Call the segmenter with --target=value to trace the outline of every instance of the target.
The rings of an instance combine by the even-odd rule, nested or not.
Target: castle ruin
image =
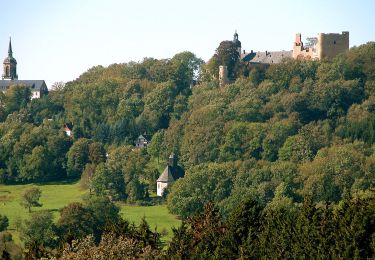
[[[293,52],[292,57],[295,59],[303,59],[320,60],[324,58],[333,58],[339,54],[344,52],[349,49],[349,32],[344,31],[340,34],[338,33],[329,33],[327,34],[323,33],[319,33],[317,39],[316,37],[316,42],[313,46],[305,48],[301,39],[301,34],[297,32],[293,48]]]
[[[310,38],[310,45],[308,42],[305,47],[301,39],[301,33],[297,33],[295,39],[292,50],[288,51],[276,51],[254,52],[252,49],[251,52],[246,52],[245,50],[241,50],[241,44],[236,30],[234,36],[233,42],[237,49],[241,60],[247,63],[249,68],[260,67],[267,67],[272,64],[276,64],[281,62],[285,59],[289,58],[307,60],[321,60],[325,58],[333,58],[339,54],[343,53],[349,49],[349,31],[344,31],[341,33],[319,33],[317,38]],[[223,86],[229,83],[227,67],[223,64],[219,68],[219,86]]]
[[[221,87],[227,84],[228,82],[229,84],[228,75],[228,71],[227,66],[221,65],[219,67],[219,86]]]

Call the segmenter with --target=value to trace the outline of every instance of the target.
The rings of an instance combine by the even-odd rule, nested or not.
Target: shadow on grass
[[[79,179],[70,179],[66,180],[62,180],[49,182],[36,183],[33,183],[33,184],[38,186],[49,185],[68,185],[75,184],[79,182]]]
[[[47,211],[52,212],[59,212],[60,210],[61,209],[54,208],[52,209],[47,209]]]
[[[37,186],[52,185],[69,185],[78,183],[80,179],[66,179],[64,180],[59,180],[47,182],[28,182],[14,183],[0,184],[7,186],[7,185],[18,186],[32,184]]]

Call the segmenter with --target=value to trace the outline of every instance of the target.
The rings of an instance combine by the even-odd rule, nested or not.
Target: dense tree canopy
[[[104,233],[110,239],[119,239],[117,245],[127,249],[130,242],[137,245],[139,255],[148,253],[139,249],[144,241],[156,241],[145,224],[135,231],[131,239],[115,232],[129,226],[118,219],[118,209],[108,203],[122,199],[130,203],[154,203],[149,193],[155,191],[155,181],[165,166],[165,161],[171,152],[175,153],[186,174],[169,188],[166,197],[169,210],[189,222],[176,229],[169,253],[172,257],[225,256],[230,259],[246,256],[274,258],[292,258],[296,255],[307,258],[323,256],[325,251],[332,258],[373,258],[373,242],[368,239],[373,233],[373,200],[369,198],[375,182],[375,109],[375,43],[355,47],[333,59],[319,61],[287,60],[266,68],[251,68],[239,60],[239,52],[231,42],[222,42],[206,65],[191,52],[180,53],[169,59],[146,58],[142,61],[93,67],[76,79],[52,90],[44,98],[31,100],[29,90],[20,86],[15,86],[5,93],[0,93],[0,183],[47,182],[81,178],[82,187],[90,188],[90,195],[101,197],[96,202],[74,203],[63,208],[57,224],[51,224],[48,213],[34,214],[26,225],[27,229],[43,229],[34,222],[38,220],[68,243],[81,238],[86,243],[82,249],[65,248],[67,258],[75,256],[74,252],[87,252],[85,246],[113,250],[111,246],[99,240],[108,223],[102,221],[107,217],[117,224],[114,234]],[[219,88],[217,80],[217,66],[227,64],[231,83]],[[140,134],[145,135],[151,143],[148,149],[137,149],[134,142]],[[41,245],[54,244],[41,236],[35,238]],[[71,125],[73,132],[70,137],[64,133],[64,125]],[[185,255],[177,245],[193,254]],[[149,245],[158,252],[159,248]],[[302,244],[309,246],[303,250]]]
[[[173,151],[188,174],[170,190],[169,206],[172,211],[187,216],[203,209],[204,203],[212,199],[209,195],[217,186],[210,187],[201,199],[194,199],[194,185],[228,178],[230,184],[224,184],[227,191],[214,200],[224,213],[244,194],[252,194],[268,203],[272,201],[279,186],[284,184],[288,198],[298,203],[307,194],[316,202],[328,200],[337,203],[347,194],[373,188],[372,164],[375,118],[373,114],[375,73],[372,68],[375,55],[373,42],[357,47],[333,59],[320,61],[286,60],[267,69],[255,68],[246,76],[241,69],[238,51],[232,43],[224,41],[220,44],[211,60],[201,68],[203,61],[190,52],[182,52],[169,59],[146,58],[142,61],[111,65],[107,68],[100,66],[91,68],[76,80],[54,89],[44,98],[30,100],[27,89],[17,86],[1,94],[0,153],[0,179],[2,183],[55,181],[69,178],[82,179],[82,185],[97,195],[137,202],[148,199],[167,157]],[[227,64],[234,82],[219,89],[215,78],[218,64]],[[147,151],[134,150],[134,141],[139,134],[145,134],[151,142]],[[210,167],[227,168],[231,161],[233,173],[226,177],[227,169],[217,175],[211,173]],[[72,125],[73,135],[69,137],[63,131],[63,124]],[[274,173],[279,164],[287,168],[285,173]],[[186,206],[179,200],[186,197]],[[185,189],[186,196],[177,195]],[[239,180],[249,184],[243,186]]]

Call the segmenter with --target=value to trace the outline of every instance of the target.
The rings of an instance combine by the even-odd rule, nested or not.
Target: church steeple
[[[13,55],[11,41],[11,37],[9,41],[8,53],[8,57],[5,58],[3,64],[3,72],[2,79],[7,79],[11,80],[18,79],[17,70],[17,62],[15,58],[13,58]]]
[[[9,42],[8,53],[8,57],[12,57],[13,52],[12,51],[11,38],[10,36]]]

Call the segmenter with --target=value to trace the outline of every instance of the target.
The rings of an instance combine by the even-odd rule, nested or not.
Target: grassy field
[[[0,214],[6,215],[9,219],[10,224],[8,228],[11,232],[16,242],[19,242],[19,238],[16,225],[16,220],[18,219],[25,220],[29,215],[28,210],[20,205],[21,197],[26,190],[32,187],[38,187],[42,192],[40,201],[43,205],[42,207],[32,208],[33,211],[38,210],[51,210],[53,213],[55,218],[57,218],[59,213],[58,210],[71,202],[78,202],[82,200],[82,196],[87,192],[81,190],[78,183],[63,183],[61,184],[35,185],[36,184],[18,185],[0,185]]]
[[[173,215],[168,212],[166,205],[148,206],[141,206],[123,205],[120,212],[123,218],[128,220],[138,225],[141,220],[143,216],[149,224],[153,231],[156,227],[159,233],[161,232],[165,234],[165,236],[161,238],[166,241],[170,240],[172,236],[172,232],[171,227],[178,227],[182,221],[179,220]]]
[[[32,187],[37,187],[41,189],[42,193],[40,201],[44,205],[41,207],[32,209],[33,211],[38,210],[51,210],[56,218],[58,217],[60,209],[70,203],[82,201],[82,197],[88,192],[81,189],[78,183],[62,183],[60,184],[52,184],[38,185],[34,184],[22,185],[0,185],[0,214],[6,215],[9,219],[10,223],[9,229],[13,235],[16,242],[19,242],[19,237],[15,224],[17,219],[26,219],[29,215],[28,210],[22,207],[20,204],[22,194],[28,189]],[[178,226],[180,222],[174,215],[169,214],[165,205],[151,206],[134,206],[121,204],[121,215],[126,219],[137,224],[139,223],[142,217],[146,217],[146,219],[152,229],[157,228],[158,232],[165,231],[166,235],[161,239],[165,241],[170,240],[172,233],[171,228],[174,226]]]

